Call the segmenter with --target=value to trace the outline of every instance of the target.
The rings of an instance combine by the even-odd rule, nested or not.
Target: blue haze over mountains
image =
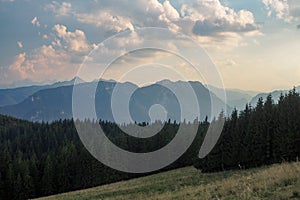
[[[0,114],[2,114],[32,121],[45,121],[49,122],[61,119],[68,119],[72,118],[72,96],[75,78],[69,81],[60,82],[50,85],[25,87],[10,89],[0,89]],[[216,116],[216,113],[211,113],[211,94],[217,106],[216,110],[220,111],[225,109],[221,96],[222,90],[211,86],[212,92],[210,92],[204,85],[199,82],[185,82],[181,81],[173,82],[166,80],[154,84],[140,88],[136,85],[128,82],[124,83],[118,83],[120,90],[125,95],[129,88],[134,88],[135,91],[132,96],[129,103],[129,108],[132,119],[137,122],[150,122],[149,111],[150,107],[155,104],[160,104],[165,108],[167,115],[167,119],[181,121],[180,116],[180,104],[174,94],[167,88],[161,84],[169,84],[181,91],[189,84],[192,86],[198,99],[200,111],[200,121],[207,117]],[[98,82],[93,82],[87,83],[83,81],[79,81],[79,87],[84,91],[88,91],[92,84],[98,84],[95,99],[96,104],[95,106],[98,119],[114,121],[114,119],[111,108],[111,98],[114,87],[118,84],[114,81],[106,81],[102,80]],[[259,97],[265,98],[268,94],[262,93],[255,96],[256,92],[236,90],[226,90],[227,96],[227,104],[226,109],[228,114],[235,108],[242,110],[249,101],[253,106]],[[273,92],[274,99],[278,98],[277,92]]]

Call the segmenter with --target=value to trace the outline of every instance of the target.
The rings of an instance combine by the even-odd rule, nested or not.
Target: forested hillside
[[[143,175],[123,173],[109,168],[105,166],[91,156],[81,143],[72,120],[62,120],[50,124],[46,123],[34,123],[15,119],[8,117],[0,116],[0,199],[24,199],[53,194],[100,185],[127,179]],[[137,152],[146,152],[156,150],[167,144],[174,137],[179,125],[176,123],[167,122],[161,132],[148,140],[138,139],[124,134],[116,124],[108,122],[99,122],[108,137],[119,146],[130,151]],[[191,165],[196,158],[200,146],[198,138],[186,153],[176,162],[164,170],[176,168]],[[199,136],[203,135],[209,123],[203,122],[198,130]],[[139,124],[144,127],[147,124]],[[95,123],[86,121],[85,123]]]
[[[230,118],[226,119],[222,134],[217,144],[213,150],[206,158],[195,163],[195,166],[205,172],[244,168],[256,167],[273,163],[277,163],[289,161],[297,161],[300,156],[300,98],[298,93],[294,89],[284,96],[281,94],[278,104],[274,104],[270,94],[264,103],[261,97],[254,108],[248,105],[240,114],[235,109]]]
[[[90,155],[81,143],[72,120],[61,120],[50,124],[46,123],[33,123],[4,116],[0,116],[0,199],[24,199],[53,194],[95,186],[144,175],[122,173],[104,166]],[[273,103],[270,95],[264,103],[261,98],[255,108],[248,105],[242,112],[234,111],[226,121],[222,135],[212,152],[203,160],[198,159],[199,148],[210,122],[205,121],[200,123],[198,133],[194,142],[185,154],[175,163],[163,170],[172,169],[190,165],[194,165],[204,172],[218,171],[232,169],[240,169],[254,167],[287,161],[297,160],[300,155],[300,95],[293,89],[286,96],[282,96],[277,104]],[[156,150],[167,144],[176,134],[179,124],[175,122],[167,121],[160,133],[148,139],[137,139],[123,133],[115,123],[100,121],[100,124],[109,138],[122,148],[135,152],[146,152]],[[141,126],[148,125],[144,122]],[[84,123],[96,123],[87,121]]]

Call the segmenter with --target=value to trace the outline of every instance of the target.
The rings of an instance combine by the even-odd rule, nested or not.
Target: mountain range
[[[270,93],[272,96],[273,101],[274,99],[274,103],[277,103],[282,93],[282,95],[284,95],[288,93],[290,91],[288,90],[277,90],[273,91],[269,93],[260,93],[253,97],[249,103],[254,106],[255,106],[259,99],[259,98],[263,98],[261,99],[266,100],[267,97]],[[300,86],[296,87],[295,88],[295,89],[299,94],[300,90]]]
[[[88,93],[96,84],[95,103],[97,118],[103,120],[114,121],[113,111],[111,105],[113,92],[117,84],[120,93],[118,98],[122,98],[129,95],[129,91],[134,91],[129,102],[129,110],[132,121],[139,122],[148,122],[152,121],[149,111],[153,105],[159,104],[164,107],[166,113],[158,113],[155,117],[159,119],[170,119],[178,121],[182,121],[181,117],[180,102],[174,94],[169,88],[176,90],[180,95],[187,96],[187,89],[190,85],[195,93],[199,104],[201,121],[207,116],[210,118],[217,115],[221,110],[226,110],[229,114],[233,108],[240,110],[244,108],[247,103],[255,105],[259,97],[265,98],[270,93],[260,93],[252,91],[247,91],[231,89],[226,89],[227,100],[225,105],[222,96],[223,90],[214,86],[207,87],[199,82],[185,82],[181,81],[173,82],[168,80],[164,80],[144,87],[139,87],[132,83],[127,82],[123,83],[118,83],[112,80],[108,81],[104,80],[90,82],[86,82],[77,77],[69,81],[59,82],[50,85],[36,86],[32,86],[0,90],[0,114],[2,114],[32,121],[45,121],[50,122],[55,120],[72,118],[72,98],[75,79],[81,92],[86,93],[86,98],[91,98]],[[120,107],[117,111],[118,117],[122,122],[127,123],[128,118],[127,113]],[[275,102],[279,98],[280,94],[288,91],[275,91],[271,93]],[[216,108],[215,109],[218,113],[212,113],[211,109],[212,99]],[[190,105],[188,112],[193,112],[194,107]],[[192,100],[187,98],[186,104],[192,104]],[[299,86],[296,90],[300,91]],[[208,88],[212,89],[209,92]]]
[[[255,96],[260,92],[252,91],[246,91],[235,89],[225,89],[226,95],[226,102],[230,107],[235,108],[238,110],[242,110],[244,109],[246,104],[250,102],[254,96]],[[222,92],[223,94],[224,90],[213,86],[209,86],[210,90],[217,96],[220,98],[222,97]]]
[[[200,111],[200,116],[203,120],[207,115],[209,118],[218,114],[211,112],[211,95],[217,111],[226,110],[230,112],[232,108],[226,104],[214,94],[210,94],[209,90],[202,84],[198,82],[182,82],[184,81],[172,82],[167,80],[144,87],[139,87],[131,83],[118,83],[121,94],[127,95],[128,91],[135,90],[129,102],[130,114],[133,121],[140,122],[150,122],[151,120],[149,113],[151,106],[157,104],[162,105],[165,109],[167,119],[182,121],[181,117],[180,103],[171,90],[166,87],[173,88],[182,95],[186,95],[187,87],[191,86],[195,92],[199,105]],[[60,119],[65,119],[72,118],[72,98],[73,86],[75,79],[70,81],[44,86],[36,86],[21,88],[2,90],[2,103],[0,109],[1,114],[7,115],[32,121],[52,121]],[[95,98],[95,103],[97,118],[103,120],[114,121],[113,113],[111,107],[111,100],[113,91],[118,82],[110,81],[99,81],[99,83],[93,82],[88,83],[82,82],[78,86],[82,92],[87,92],[96,84],[98,83]],[[126,113],[117,113],[122,116],[119,118],[126,120]],[[155,116],[159,119],[164,119],[163,112],[161,116]],[[194,109],[192,106],[189,108],[191,113]],[[188,105],[192,100],[187,100]],[[5,100],[4,97],[10,101]]]
[[[0,107],[11,105],[14,105],[20,103],[30,96],[39,91],[46,89],[57,88],[59,87],[73,85],[75,80],[77,79],[78,82],[85,82],[77,77],[76,77],[69,81],[57,82],[53,84],[43,85],[37,85],[22,87],[12,88],[4,89],[0,89]]]

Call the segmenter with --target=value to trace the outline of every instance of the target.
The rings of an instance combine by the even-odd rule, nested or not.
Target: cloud
[[[170,3],[170,1],[164,1],[163,6],[163,8],[164,12],[163,12],[168,19],[172,21],[176,21],[179,20],[180,16],[178,12]]]
[[[104,1],[102,7],[97,9],[91,12],[85,13],[75,12],[75,16],[79,22],[88,24],[92,24],[103,29],[108,31],[119,32],[126,30],[133,30],[135,26],[140,27],[147,27],[151,26],[166,27],[177,30],[180,28],[173,22],[180,20],[180,16],[177,10],[173,7],[169,1],[165,1],[161,3],[157,0],[139,0],[134,2],[127,0],[121,2],[113,0],[111,1]]]
[[[46,7],[47,10],[51,10],[51,11],[56,14],[55,15],[59,17],[62,16],[69,16],[72,11],[72,4],[68,2],[61,2],[61,3],[54,1],[53,0],[51,4],[47,4]]]
[[[129,0],[120,1],[116,0],[105,0],[98,3],[94,2],[95,7],[90,8],[88,12],[82,12],[82,10],[78,10],[72,9],[71,4],[65,2],[61,3],[53,2],[46,6],[46,10],[52,11],[55,15],[60,17],[65,16],[71,16],[76,18],[79,22],[87,24],[92,24],[102,29],[106,30],[106,32],[112,31],[113,32],[119,32],[125,30],[133,30],[135,25],[140,27],[149,26],[153,26],[168,27],[174,29],[180,28],[172,21],[178,20],[180,16],[177,10],[173,7],[169,1],[165,1],[161,3],[157,0],[138,0],[133,2]]]
[[[5,67],[2,67],[0,83],[8,83],[14,80],[29,79],[33,81],[41,81],[49,79],[53,79],[63,80],[72,78],[76,73],[85,56],[91,49],[93,45],[89,45],[84,32],[76,29],[74,32],[68,31],[67,27],[63,25],[58,24],[53,27],[52,32],[47,38],[51,44],[40,46],[32,51],[21,53],[15,56],[14,61],[9,65]],[[23,44],[18,41],[17,45],[21,46]],[[10,77],[5,79],[4,75]]]
[[[14,2],[16,0],[1,0],[0,2]]]
[[[291,22],[293,20],[299,21],[300,19],[300,1],[298,0],[262,0],[266,8],[269,12],[268,11],[268,16],[270,16],[274,13],[275,13],[277,18],[280,19],[281,19],[287,22]]]
[[[217,67],[221,68],[234,67],[238,65],[236,61],[234,59],[228,58],[223,58],[221,59],[215,60],[215,65],[216,63]]]
[[[23,48],[23,43],[21,41],[17,41],[17,44],[19,48]]]
[[[128,0],[119,1],[115,0],[105,0],[100,3],[95,3],[93,8],[90,9],[89,12],[83,12],[75,9],[71,10],[71,6],[66,9],[79,23],[90,24],[98,27],[102,35],[117,33],[126,30],[133,30],[137,27],[162,27],[177,31],[180,31],[197,39],[203,41],[208,44],[213,40],[223,43],[227,40],[232,40],[233,35],[237,36],[236,41],[242,38],[239,36],[255,36],[260,35],[260,24],[256,23],[253,13],[247,10],[236,11],[228,6],[223,5],[219,0],[198,0],[182,3],[175,8],[170,1],[166,0],[162,2],[157,0],[138,0],[133,2]],[[63,5],[53,2],[52,7],[56,5],[57,9],[52,9],[53,12],[58,13],[59,8],[65,7]]]
[[[23,63],[25,62],[26,58],[26,53],[22,53],[18,55],[15,58],[14,62],[9,66],[9,70],[18,72],[22,78],[25,76],[25,72],[27,71],[28,72],[30,71],[31,74],[32,70],[33,69],[29,69],[32,67],[25,66],[27,67],[23,67]]]
[[[298,26],[297,24],[297,29],[300,29],[300,23]]]
[[[11,76],[16,78],[14,79],[28,79],[38,81],[42,81],[50,77],[61,78],[66,79],[65,75],[66,76],[74,74],[74,71],[71,66],[74,66],[71,61],[71,56],[64,51],[57,50],[51,45],[43,45],[43,46],[35,50],[29,54],[23,53],[17,55],[14,60],[12,64],[8,66],[8,72]]]
[[[239,33],[243,33],[255,31],[259,29],[259,25],[255,21],[253,13],[249,11],[245,10],[241,10],[237,12],[230,8],[221,4],[220,0],[209,0],[205,1],[199,0],[192,5],[183,5],[181,9],[181,13],[184,19],[189,22],[193,25],[192,30],[194,34],[202,36],[216,36],[220,33],[230,32]]]
[[[53,27],[53,30],[59,39],[62,39],[65,44],[65,46],[63,47],[67,48],[72,51],[83,52],[85,52],[89,50],[90,48],[86,38],[85,33],[81,30],[76,29],[74,32],[67,31],[67,27],[63,25],[57,24]],[[56,41],[56,45],[57,43],[59,47],[60,41]]]
[[[268,16],[271,16],[273,12],[275,12],[278,19],[282,19],[286,21],[291,21],[292,18],[291,17],[289,14],[289,5],[287,0],[262,0],[263,3],[266,7],[269,12],[268,11]]]
[[[49,38],[50,37],[46,34],[45,33],[42,37],[44,38],[42,39],[46,39],[45,40]]]
[[[125,36],[127,37],[118,37],[111,40],[114,41],[110,43],[114,43],[112,45],[112,47],[118,49],[122,48],[129,47],[129,45],[132,45],[136,47],[137,48],[142,44],[145,42],[142,37],[142,36],[138,34],[134,31],[133,31],[128,35]]]
[[[144,2],[142,3],[146,5],[146,9],[145,11],[143,7],[138,7],[138,8],[141,12],[145,12],[148,19],[152,19],[148,22],[144,22],[147,27],[146,23],[153,23],[148,25],[149,26],[155,26],[160,25],[160,26],[169,28],[175,30],[180,30],[180,27],[175,23],[180,20],[180,15],[178,11],[171,5],[170,1],[167,0],[162,3],[156,0],[150,0],[148,1],[142,1]],[[136,23],[138,23],[139,19],[136,19]]]
[[[97,3],[92,1],[87,5],[76,6],[76,2],[62,2],[52,1],[52,3],[46,5],[45,9],[51,12],[61,21],[67,22],[70,20],[80,27],[82,24],[94,26],[91,30],[97,29],[101,40],[115,33],[121,32],[125,30],[131,30],[132,34],[126,38],[120,38],[111,46],[104,48],[102,53],[105,55],[117,54],[124,51],[126,45],[132,45],[139,46],[145,42],[142,36],[135,34],[135,30],[139,27],[163,27],[182,32],[192,37],[200,42],[205,47],[211,47],[217,50],[225,50],[229,47],[235,47],[247,45],[244,38],[260,35],[260,27],[256,22],[252,12],[245,10],[236,11],[220,2],[220,0],[199,0],[187,1],[183,4],[173,4],[173,1],[143,0],[132,1],[130,0],[104,0]],[[62,77],[71,75],[87,54],[94,47],[89,42],[84,31],[78,28],[71,30],[65,25],[57,24],[51,29],[51,33],[41,31],[41,35],[46,43],[40,47],[32,51],[17,55],[13,63],[7,67],[8,71],[21,78],[29,78],[36,81],[48,76]],[[162,36],[157,38],[159,42],[164,41],[166,45],[170,46],[174,45],[174,40],[170,40],[166,39]],[[37,16],[30,21],[35,26],[41,26]],[[142,55],[140,59],[144,62],[146,55]],[[226,63],[229,65],[234,63]]]
[[[35,26],[40,27],[40,22],[39,22],[37,17],[35,16],[31,21],[31,23]]]
[[[241,10],[237,12],[233,9],[227,6],[222,5],[221,0],[197,0],[184,4],[180,5],[180,12],[167,0],[161,2],[157,0],[138,0],[134,2],[127,0],[121,2],[116,0],[105,0],[98,4],[95,3],[95,8],[91,8],[88,12],[83,12],[79,10],[71,10],[72,7],[70,3],[63,2],[61,3],[53,2],[46,7],[59,16],[69,16],[72,12],[72,16],[76,18],[79,22],[87,24],[92,24],[107,32],[120,32],[126,30],[134,30],[134,27],[165,27],[173,30],[180,31],[191,34],[207,36],[215,36],[222,32],[233,32],[242,33],[254,31],[259,29],[259,25],[255,23],[254,16],[252,12],[245,10]]]
[[[300,21],[300,1],[298,0],[290,0],[288,1],[289,5],[289,12],[292,17],[297,20]]]
[[[118,32],[126,30],[134,30],[134,26],[131,22],[130,18],[122,16],[114,15],[111,11],[107,10],[103,10],[93,13],[76,14],[78,22],[89,24],[92,24],[98,27],[104,28],[106,30]]]

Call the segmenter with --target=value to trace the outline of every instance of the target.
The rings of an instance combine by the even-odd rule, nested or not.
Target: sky
[[[138,49],[146,44],[151,36],[151,46],[158,46],[165,45],[168,50],[178,48],[179,39],[171,33],[183,34],[199,45],[203,49],[214,64],[226,88],[235,88],[244,90],[269,91],[276,89],[290,89],[294,86],[300,85],[300,67],[299,63],[300,41],[300,0],[294,0],[169,0],[90,0],[56,1],[34,0],[0,0],[0,88],[38,84],[51,83],[57,81],[69,80],[78,75],[81,68],[92,61],[95,66],[104,69],[108,58],[116,58],[102,78],[136,82],[138,84],[165,79],[175,80],[181,79],[166,70],[174,71],[188,80],[205,81],[206,77],[196,76],[190,64],[180,56],[161,50],[138,50],[127,53],[128,49]],[[199,59],[204,60],[205,53],[197,50],[191,42],[182,41],[183,55],[199,53]],[[154,27],[167,29],[173,33],[144,32],[138,31],[146,27]],[[100,75],[89,71],[91,76],[82,77],[86,79],[96,78]],[[143,66],[134,73],[132,66]],[[163,66],[159,71],[156,66]]]

